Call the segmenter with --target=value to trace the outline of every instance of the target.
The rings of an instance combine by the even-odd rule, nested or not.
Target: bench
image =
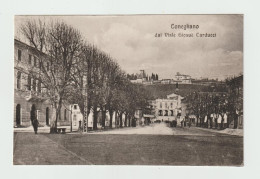
[[[57,127],[57,132],[60,133],[65,134],[66,132],[66,128],[64,127]]]

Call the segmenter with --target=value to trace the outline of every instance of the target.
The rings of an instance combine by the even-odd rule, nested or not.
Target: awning
[[[155,118],[155,116],[154,115],[144,114],[143,117]]]

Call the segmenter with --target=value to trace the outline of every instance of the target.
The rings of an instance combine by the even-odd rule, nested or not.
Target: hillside
[[[226,91],[226,90],[225,86],[221,85],[208,86],[204,85],[194,84],[179,84],[178,87],[179,90],[176,92],[176,85],[174,84],[155,84],[153,85],[144,85],[144,88],[150,93],[151,99],[164,98],[166,98],[166,96],[172,93],[175,93],[179,94],[184,97],[188,94],[196,91],[205,92],[209,92],[213,91],[213,87],[215,92],[216,91],[221,92]]]

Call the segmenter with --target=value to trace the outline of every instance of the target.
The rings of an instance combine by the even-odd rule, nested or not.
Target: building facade
[[[156,99],[153,104],[154,104],[155,114],[156,120],[165,121],[172,121],[177,119],[178,112],[179,114],[181,110],[181,101],[182,97],[178,95],[174,94],[170,94],[169,96],[168,94],[166,99]]]
[[[52,117],[54,111],[50,102],[46,96],[44,95],[45,89],[39,80],[32,78],[30,74],[29,69],[33,66],[36,70],[41,68],[39,61],[39,55],[46,55],[41,53],[34,48],[20,41],[15,39],[14,42],[14,127],[26,127],[32,125],[31,120],[32,114],[35,114],[39,122],[39,126],[50,126]],[[58,125],[69,125],[69,109],[64,105],[61,110],[59,119],[58,120]],[[47,61],[44,65],[49,66]]]
[[[177,74],[175,76],[176,81],[183,84],[191,84],[191,76],[189,75],[180,74],[178,71]]]

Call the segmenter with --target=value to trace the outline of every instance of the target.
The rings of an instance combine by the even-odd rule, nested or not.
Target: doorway
[[[46,125],[49,125],[49,107],[47,107],[46,110]]]
[[[30,117],[32,123],[36,118],[37,120],[37,118],[36,114],[37,116],[36,111],[36,107],[34,103],[31,108]]]
[[[21,125],[21,105],[19,104],[17,104],[16,109],[16,125],[18,125],[16,126]]]

